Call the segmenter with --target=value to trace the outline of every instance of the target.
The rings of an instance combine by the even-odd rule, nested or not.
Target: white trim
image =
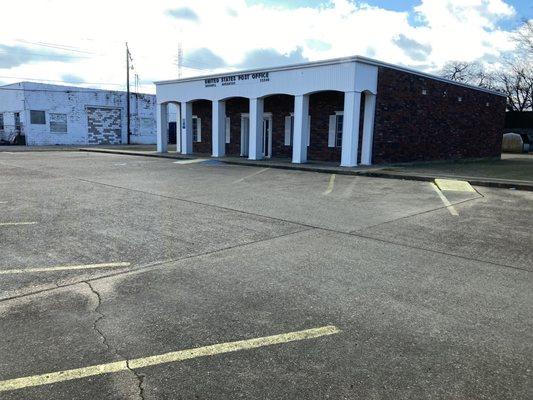
[[[226,116],[225,119],[225,143],[228,144],[231,142],[231,120],[229,116]]]
[[[358,62],[364,64],[380,67],[384,67],[404,72],[455,85],[504,97],[506,95],[499,92],[484,88],[454,81],[435,75],[416,70],[411,68],[400,66],[361,56],[351,56],[341,58],[329,59],[311,62],[266,68],[260,68],[245,70],[239,70],[229,71],[222,73],[186,78],[157,81],[152,82],[156,85],[161,85],[188,82],[220,77],[235,74],[242,74],[258,72],[270,72],[309,68],[320,66]]]

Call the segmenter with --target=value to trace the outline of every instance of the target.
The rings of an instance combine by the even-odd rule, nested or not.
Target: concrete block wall
[[[76,87],[71,87],[25,82],[7,86],[15,87],[22,90],[0,92],[0,112],[4,113],[5,124],[13,123],[13,111],[20,111],[26,139],[28,145],[82,145],[94,143],[94,133],[90,139],[87,109],[97,107],[111,108],[120,111],[120,140],[113,139],[114,143],[127,143],[126,104],[126,93],[117,91],[95,90]],[[156,142],[156,99],[154,95],[140,94],[131,94],[131,143],[151,144]],[[52,132],[50,128],[50,113],[67,114],[67,133]],[[30,110],[45,111],[45,124],[31,124],[30,117]]]

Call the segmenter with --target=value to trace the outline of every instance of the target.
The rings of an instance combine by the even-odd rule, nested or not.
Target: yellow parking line
[[[475,192],[475,189],[466,181],[461,180],[439,179],[435,179],[435,183],[442,192],[442,190],[451,191],[458,191],[471,192]]]
[[[127,267],[131,265],[129,262],[116,262],[114,263],[106,263],[94,264],[80,265],[62,266],[34,268],[18,269],[14,269],[0,270],[0,275],[15,274],[29,273],[44,272],[50,272],[68,270],[96,269],[97,268],[108,268]]]
[[[27,225],[33,225],[38,223],[36,222],[7,222],[3,223],[0,223],[0,226],[10,226]]]
[[[218,344],[166,353],[158,355],[91,366],[67,370],[0,381],[0,392],[50,384],[93,376],[135,369],[167,363],[183,361],[190,359],[250,349],[296,341],[311,339],[339,333],[339,329],[333,325],[276,335]]]
[[[336,174],[332,174],[330,178],[328,186],[326,190],[323,194],[326,195],[328,195],[333,191]]]
[[[431,182],[430,184],[437,193],[439,196],[441,200],[446,207],[450,213],[450,214],[454,216],[458,216],[459,215],[455,208],[454,207],[435,184]]]
[[[271,168],[264,168],[260,170],[253,173],[249,175],[234,181],[233,183],[238,183],[243,181],[249,178],[253,177],[262,173],[270,169]]]

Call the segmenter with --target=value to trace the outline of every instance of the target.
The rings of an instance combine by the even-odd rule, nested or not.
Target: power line
[[[17,43],[18,42],[39,46],[63,50],[72,52],[88,54],[92,55],[96,55],[96,53],[87,51],[82,49],[71,46],[64,45],[44,42],[32,42],[24,40],[17,39]]]
[[[9,52],[3,49],[0,49],[0,53],[4,53],[5,54],[9,53],[14,56],[35,56],[42,57],[49,60],[57,59],[61,59],[64,61],[68,59],[89,59],[92,57],[82,56],[76,56],[67,54],[53,53],[37,53],[26,51],[26,49],[20,50],[22,49],[17,49]]]

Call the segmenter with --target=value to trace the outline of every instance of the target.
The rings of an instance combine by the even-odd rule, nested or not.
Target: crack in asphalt
[[[145,400],[144,393],[144,387],[143,387],[145,375],[138,373],[129,367],[129,360],[120,354],[116,349],[112,348],[103,332],[98,326],[98,324],[105,316],[100,310],[102,303],[102,299],[98,291],[94,289],[90,282],[86,280],[79,282],[87,284],[90,290],[95,296],[97,300],[97,304],[93,311],[97,316],[93,324],[93,330],[98,334],[107,350],[107,351],[112,353],[119,358],[126,362],[126,366],[129,371],[133,374],[138,382],[139,397],[141,400]]]
[[[91,291],[95,296],[97,300],[97,304],[93,311],[97,316],[93,324],[93,330],[98,333],[104,345],[108,351],[112,351],[111,346],[109,344],[106,337],[102,331],[98,327],[98,323],[104,318],[104,314],[99,311],[102,303],[102,300],[99,293],[98,293],[88,281],[81,281],[88,286]],[[116,351],[113,351],[117,356]]]
[[[129,360],[126,360],[126,365],[127,369],[133,373],[138,381],[138,385],[139,395],[140,399],[144,400],[145,398],[144,380],[146,376],[145,374],[138,373],[138,372],[131,368],[129,364]]]
[[[286,233],[272,237],[270,237],[249,242],[236,244],[226,247],[220,248],[199,253],[191,254],[173,259],[162,260],[153,262],[135,267],[134,266],[127,270],[118,272],[114,272],[97,276],[93,278],[74,281],[64,284],[53,283],[56,287],[50,287],[39,290],[24,293],[3,298],[0,298],[0,303],[7,301],[19,299],[52,291],[63,288],[75,286],[83,282],[87,283],[118,276],[125,275],[147,271],[173,263],[185,260],[217,253],[223,251],[230,250],[250,245],[268,241],[309,231],[315,230],[318,228],[308,228]]]

